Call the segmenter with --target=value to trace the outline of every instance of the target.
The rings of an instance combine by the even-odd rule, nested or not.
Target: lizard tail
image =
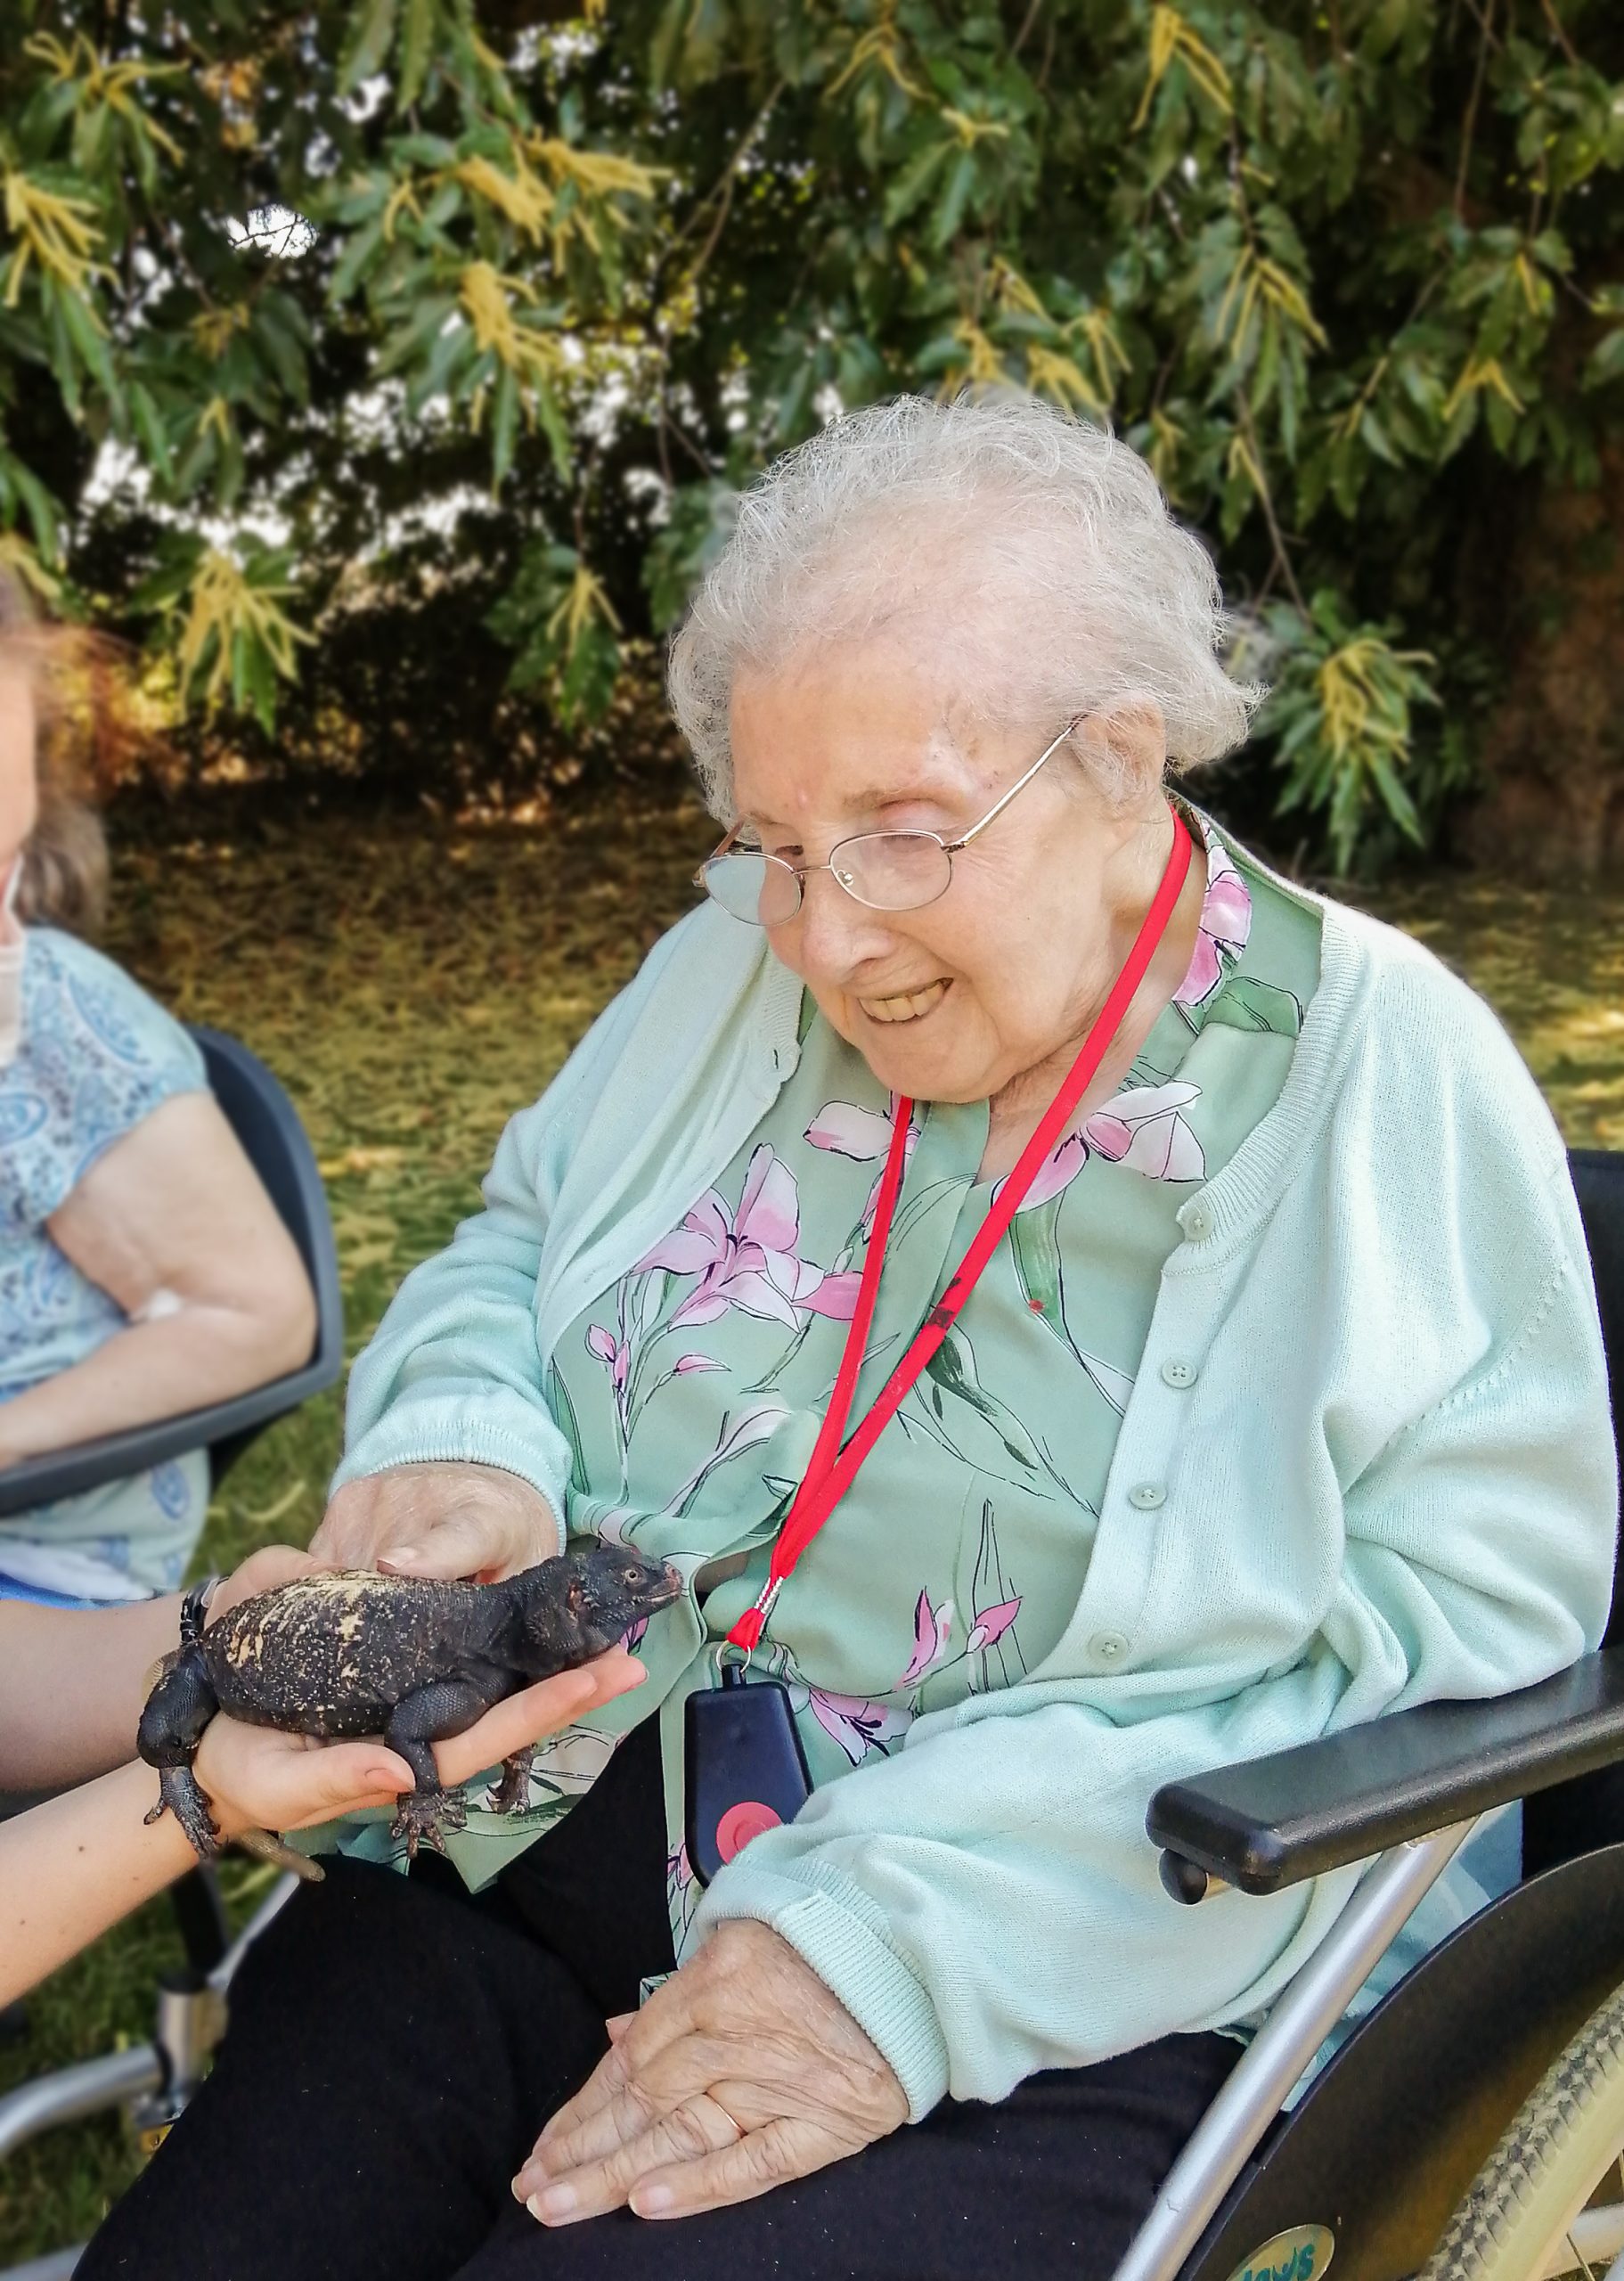
[[[320,1862],[290,1847],[267,1830],[250,1828],[237,1833],[231,1842],[243,1852],[292,1873],[306,1882],[322,1882],[325,1873]]]

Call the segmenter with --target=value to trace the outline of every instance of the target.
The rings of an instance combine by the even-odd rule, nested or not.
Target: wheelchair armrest
[[[0,1471],[0,1519],[31,1512],[50,1503],[140,1473],[165,1461],[204,1448],[216,1454],[215,1475],[222,1471],[217,1454],[222,1448],[247,1436],[336,1381],[343,1358],[324,1340],[312,1361],[298,1370],[222,1402],[49,1452]]]
[[[1592,1655],[1541,1683],[1500,1697],[1427,1704],[1290,1749],[1164,1786],[1151,1800],[1147,1831],[1163,1850],[1163,1883],[1178,1900],[1197,1901],[1214,1878],[1253,1894],[1267,1894],[1624,1759],[1624,1651],[1623,1647]]]

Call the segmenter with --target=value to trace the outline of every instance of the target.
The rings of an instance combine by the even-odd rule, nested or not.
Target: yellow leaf
[[[1525,407],[1508,381],[1498,360],[1491,358],[1469,358],[1444,405],[1443,415],[1447,422],[1470,397],[1485,390],[1497,396],[1514,412],[1521,413]]]
[[[617,633],[622,630],[621,622],[600,582],[585,563],[578,561],[570,591],[551,614],[546,625],[549,638],[556,638],[561,626],[567,630],[566,652],[573,656],[579,641],[594,616],[600,617]]]
[[[1060,405],[1102,413],[1107,406],[1073,359],[1033,344],[1026,348],[1027,382],[1035,393],[1046,395]]]
[[[977,119],[958,110],[944,105],[941,107],[941,115],[952,128],[961,144],[968,150],[982,139],[1008,139],[1010,130],[1007,123]]]
[[[1147,81],[1130,132],[1138,130],[1146,121],[1155,93],[1175,58],[1182,62],[1191,80],[1225,117],[1233,109],[1230,78],[1226,66],[1172,5],[1156,4],[1151,13]]]
[[[856,38],[845,67],[825,90],[825,101],[832,98],[853,78],[871,65],[882,70],[910,100],[925,100],[925,91],[910,79],[902,63],[901,37],[894,22],[896,0],[881,0],[874,26]]]
[[[555,338],[518,324],[513,311],[513,297],[534,302],[535,290],[522,279],[504,276],[485,261],[470,264],[461,274],[460,299],[471,324],[479,350],[491,352],[521,380],[544,383],[557,374],[564,361]]]
[[[278,597],[292,591],[285,585],[250,585],[238,564],[224,553],[212,550],[201,558],[192,579],[188,613],[176,656],[182,688],[187,690],[200,670],[213,636],[216,645],[203,691],[204,703],[212,709],[231,682],[233,642],[240,633],[257,639],[271,657],[275,672],[290,679],[296,671],[296,645],[313,643],[314,636],[292,623],[280,607]]]
[[[669,169],[649,168],[608,152],[583,151],[559,139],[531,136],[526,145],[529,154],[546,167],[559,185],[572,181],[582,192],[599,200],[624,194],[646,199],[653,197],[659,180]]]
[[[474,157],[462,161],[451,170],[454,178],[478,197],[499,209],[513,225],[534,242],[540,243],[554,204],[553,193],[528,167],[521,151],[514,145],[512,153],[515,173],[507,176],[485,157]],[[386,208],[386,235],[391,224]]]
[[[82,296],[89,281],[101,272],[92,258],[103,235],[93,218],[97,209],[89,200],[46,190],[20,169],[8,167],[4,176],[4,204],[7,229],[21,241],[12,263],[4,306],[16,307],[25,268],[30,257],[68,290]],[[93,306],[86,301],[86,313],[98,331],[102,329]]]
[[[218,361],[237,332],[248,330],[250,315],[246,305],[239,304],[223,308],[208,308],[192,321],[190,328],[203,355],[212,363]]]
[[[954,336],[968,352],[967,364],[951,369],[944,380],[940,394],[945,397],[965,384],[974,387],[998,385],[1008,380],[1008,374],[997,347],[974,321],[966,317],[954,327]]]

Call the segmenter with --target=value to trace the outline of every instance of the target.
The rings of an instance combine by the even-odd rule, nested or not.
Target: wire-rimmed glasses
[[[733,845],[740,826],[736,825],[694,877],[720,906],[740,921],[772,928],[793,919],[802,905],[805,879],[826,869],[853,899],[869,908],[890,911],[919,909],[939,899],[951,884],[952,859],[1001,813],[1078,726],[1081,715],[1071,719],[1031,766],[978,822],[951,842],[924,830],[885,830],[853,835],[836,843],[824,864],[796,865],[756,847]]]

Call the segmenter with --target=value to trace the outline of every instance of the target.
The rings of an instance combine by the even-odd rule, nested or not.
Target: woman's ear
[[[1130,808],[1155,795],[1163,781],[1167,759],[1165,722],[1161,707],[1152,697],[1139,696],[1119,701],[1088,716],[1077,731],[1078,742],[1093,745],[1102,764],[1099,773],[1105,789],[1116,805]]]

